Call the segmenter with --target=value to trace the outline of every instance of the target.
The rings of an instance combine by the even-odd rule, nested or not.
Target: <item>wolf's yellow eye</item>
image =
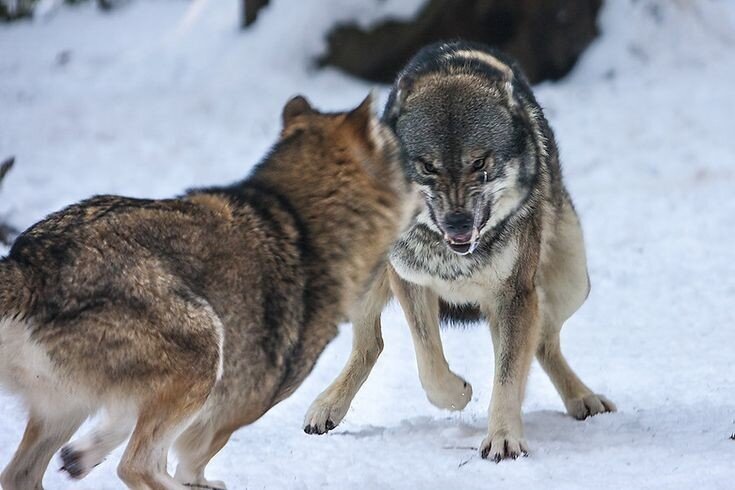
[[[473,170],[477,171],[481,170],[485,167],[487,158],[483,157],[484,158],[477,159],[473,161],[471,165]]]

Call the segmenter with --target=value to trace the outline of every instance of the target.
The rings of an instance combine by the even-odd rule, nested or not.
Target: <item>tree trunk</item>
[[[13,2],[9,2],[5,3],[0,0],[0,21],[4,21],[6,22],[28,17],[32,15],[34,7],[38,0],[16,0]]]

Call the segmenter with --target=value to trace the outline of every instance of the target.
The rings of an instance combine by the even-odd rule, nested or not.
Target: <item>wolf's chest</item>
[[[453,303],[480,303],[500,287],[512,274],[517,258],[517,244],[515,240],[511,240],[490,253],[465,255],[461,256],[451,251],[443,241],[440,235],[424,226],[417,225],[408,230],[396,243],[390,252],[390,261],[397,273],[406,281],[431,288],[444,299]]]

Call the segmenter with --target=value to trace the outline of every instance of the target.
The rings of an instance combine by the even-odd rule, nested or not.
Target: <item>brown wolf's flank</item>
[[[387,250],[408,221],[414,205],[412,188],[401,170],[395,137],[373,116],[370,97],[350,113],[322,114],[313,109],[303,97],[296,97],[283,110],[284,129],[277,144],[249,178],[231,186],[192,190],[178,199],[147,200],[110,196],[94,197],[49,216],[19,236],[7,257],[0,261],[0,383],[25,399],[31,416],[21,445],[0,478],[4,490],[39,488],[49,460],[90,414],[103,409],[106,418],[88,435],[65,446],[61,453],[65,470],[74,478],[81,478],[133,432],[117,473],[130,488],[165,489],[193,486],[224,487],[203,477],[206,464],[225,444],[234,430],[257,419],[301,384],[353,304],[385,262]],[[175,479],[166,474],[165,455],[172,444],[180,457]]]

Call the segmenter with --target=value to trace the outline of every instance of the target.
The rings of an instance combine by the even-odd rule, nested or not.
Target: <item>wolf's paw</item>
[[[203,470],[196,472],[192,471],[180,463],[180,464],[176,471],[174,478],[175,481],[185,486],[193,489],[212,490],[226,490],[226,484],[222,481],[214,481],[204,478],[203,474]]]
[[[304,432],[308,434],[314,434],[316,435],[323,434],[335,428],[343,419],[349,407],[348,403],[343,404],[332,401],[329,396],[322,394],[312,404],[306,414],[304,424]]]
[[[184,486],[196,490],[227,490],[225,483],[222,481],[212,481],[201,478],[191,481],[180,481]]]
[[[462,378],[448,370],[446,375],[439,379],[425,386],[426,395],[430,402],[438,408],[456,411],[464,409],[472,397],[472,386]]]
[[[607,412],[614,412],[617,410],[615,404],[608,399],[603,395],[591,393],[587,395],[569,400],[566,403],[567,412],[573,417],[578,420],[583,420],[588,417]]]
[[[480,448],[480,454],[483,459],[489,459],[497,463],[505,459],[516,459],[521,456],[528,457],[528,447],[526,441],[521,437],[515,437],[503,431],[499,431],[492,435],[488,435],[483,441]]]
[[[85,477],[98,462],[91,462],[85,453],[86,452],[74,449],[73,445],[66,445],[61,449],[60,454],[62,462],[61,471],[65,471],[73,479],[79,480]]]

